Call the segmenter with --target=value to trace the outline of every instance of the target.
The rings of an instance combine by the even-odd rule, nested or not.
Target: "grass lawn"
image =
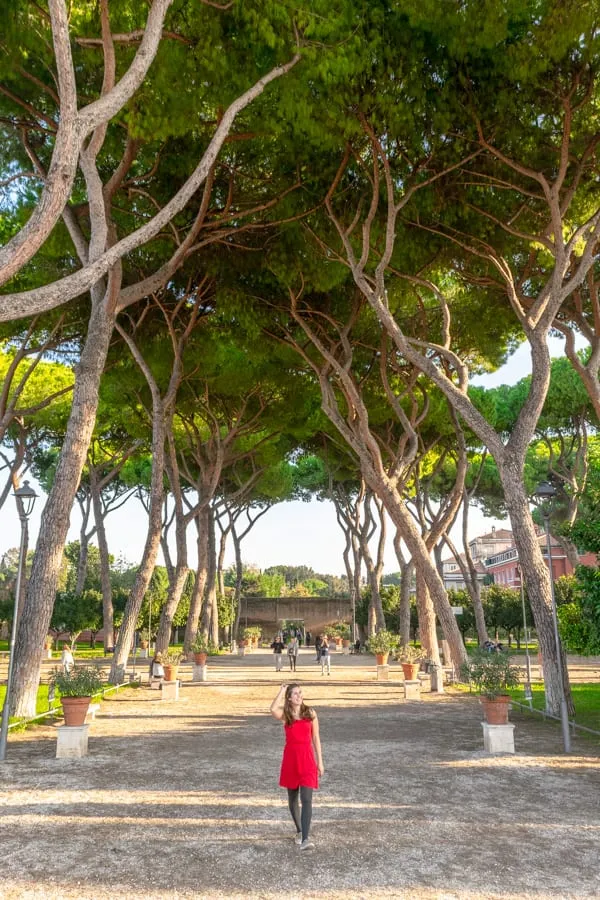
[[[38,688],[36,706],[36,713],[41,713],[45,712],[49,709],[48,696],[48,684],[40,684]],[[4,704],[4,700],[6,692],[6,685],[0,685],[0,708],[2,708]],[[60,703],[58,699],[55,699],[52,704],[52,708],[56,708],[60,707]],[[17,719],[11,717],[10,722],[17,721]]]
[[[594,683],[586,683],[584,684],[572,684],[571,688],[575,710],[575,723],[600,732],[600,684]],[[545,694],[543,685],[532,684],[533,708],[541,710],[545,709]],[[528,705],[524,698],[524,687],[514,688],[509,692],[514,699]]]

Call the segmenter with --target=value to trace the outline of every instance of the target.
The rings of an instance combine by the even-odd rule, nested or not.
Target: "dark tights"
[[[308,787],[301,786],[300,788],[294,789],[288,789],[288,803],[290,812],[296,826],[297,832],[302,832],[302,841],[307,840],[310,829],[312,814],[312,799],[313,789]],[[300,810],[300,802],[301,804],[301,813]]]

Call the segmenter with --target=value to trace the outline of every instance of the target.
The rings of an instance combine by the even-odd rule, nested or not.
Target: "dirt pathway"
[[[398,669],[389,683],[376,683],[371,659],[334,657],[331,677],[322,676],[305,649],[297,677],[320,716],[326,773],[316,799],[313,829],[316,850],[301,854],[295,845],[284,794],[276,785],[282,744],[281,727],[267,712],[280,680],[267,653],[245,658],[219,658],[211,667],[211,682],[197,686],[184,681],[179,702],[161,702],[156,691],[127,689],[106,700],[90,729],[89,756],[81,760],[55,760],[56,726],[44,726],[10,738],[7,760],[0,770],[0,844],[2,855],[1,898],[157,898],[394,897],[409,900],[478,900],[482,898],[600,898],[600,746],[578,737],[568,758],[561,751],[561,729],[515,712],[517,755],[498,757],[484,755],[478,703],[472,697],[424,695],[422,702],[404,702]]]

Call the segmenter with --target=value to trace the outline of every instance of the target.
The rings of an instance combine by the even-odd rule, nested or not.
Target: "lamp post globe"
[[[13,673],[14,655],[14,649],[16,634],[18,606],[25,565],[27,522],[33,510],[37,494],[30,485],[28,481],[24,481],[23,485],[14,491],[21,527],[21,536],[16,583],[15,587],[11,633],[9,648],[9,660],[6,693],[2,713],[2,720],[0,728],[0,761],[5,761],[6,753]]]

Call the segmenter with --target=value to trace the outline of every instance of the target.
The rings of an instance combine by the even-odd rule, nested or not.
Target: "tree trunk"
[[[103,614],[103,638],[105,654],[113,646],[114,620],[114,614],[110,573],[110,559],[100,493],[98,486],[97,477],[93,467],[90,467],[90,481],[95,523],[99,550]]]
[[[529,502],[518,467],[505,463],[500,470],[505,491],[505,500],[519,557],[519,561],[525,580],[543,661],[545,689],[546,711],[559,717],[562,692],[559,674],[559,664],[553,622],[550,571],[544,559],[529,508]],[[565,654],[561,645],[560,649],[562,664],[563,684],[569,715],[575,713],[569,685]]]
[[[73,503],[93,431],[98,401],[99,384],[105,363],[113,327],[113,317],[105,311],[104,302],[93,303],[86,339],[76,371],[72,405],[53,485],[42,515],[39,536],[15,646],[13,710],[12,714],[22,717],[35,716],[38,684],[40,677],[42,652],[52,613],[64,547],[66,540]]]
[[[380,590],[380,580],[375,566],[364,534],[361,533],[361,547],[362,557],[365,563],[367,573],[367,577],[371,593],[371,597],[369,615],[369,634],[385,629],[385,621],[382,604]]]
[[[233,638],[237,640],[239,633],[241,609],[241,595],[243,579],[243,567],[241,553],[241,542],[237,535],[234,525],[232,527],[232,537],[234,544],[236,572],[235,592],[234,596],[235,608],[235,618],[233,634]]]
[[[219,625],[216,589],[216,572],[217,566],[215,525],[213,511],[210,505],[207,510],[208,538],[208,559],[207,580],[202,618],[202,631],[207,633],[211,642],[218,647],[219,641]]]
[[[84,590],[87,573],[88,554],[89,536],[87,532],[87,516],[83,522],[80,531],[80,540],[79,555],[77,567],[77,574],[75,591],[76,595],[81,596]]]
[[[419,629],[421,644],[426,650],[428,658],[432,660],[435,664],[440,665],[439,649],[436,628],[436,618],[434,609],[424,576],[418,566],[416,569],[416,596],[419,624]]]
[[[163,482],[165,467],[165,416],[163,404],[156,386],[150,385],[152,394],[152,467],[149,506],[148,530],[142,558],[125,610],[116,645],[109,678],[112,683],[119,683],[123,675],[132,646],[140,610],[154,570],[160,545],[162,525]]]
[[[188,566],[178,562],[176,566],[173,579],[170,581],[167,599],[165,604],[161,612],[160,620],[156,640],[156,650],[165,653],[169,646],[173,624],[173,620],[176,614],[185,586],[189,570]]]
[[[411,617],[410,613],[411,601],[411,585],[414,568],[412,560],[405,560],[401,548],[401,538],[400,534],[397,530],[394,539],[394,546],[400,569],[401,580],[400,587],[399,610],[399,630],[401,645],[407,645],[410,641],[410,625]]]
[[[187,653],[196,637],[202,609],[208,573],[209,552],[208,519],[208,506],[203,506],[198,512],[195,518],[196,527],[198,532],[197,541],[197,556],[198,560],[194,588],[190,603],[190,609],[184,637],[184,649]],[[208,631],[202,633],[208,638]]]
[[[458,669],[466,658],[465,647],[442,582],[430,558],[426,545],[400,495],[384,476],[377,475],[369,465],[364,474],[370,488],[380,497],[389,515],[400,534],[414,562],[416,570],[422,575],[427,586],[433,606],[449,646],[454,667]]]

